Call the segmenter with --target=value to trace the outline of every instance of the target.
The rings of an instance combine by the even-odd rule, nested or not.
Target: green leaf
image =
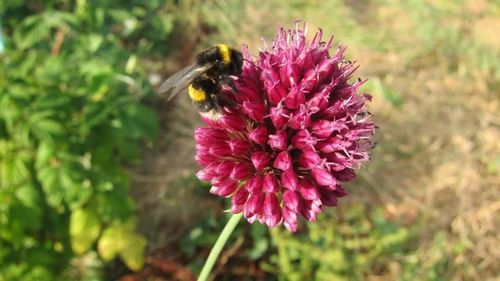
[[[135,220],[130,220],[125,223],[116,223],[107,228],[103,233],[98,242],[98,250],[99,254],[104,261],[109,261],[114,259],[118,254],[129,268],[136,271],[142,268],[144,263],[144,254],[147,241],[142,235],[138,234],[134,231],[135,225]]]
[[[16,196],[22,205],[19,205],[22,209],[17,210],[20,212],[15,212],[17,217],[23,224],[27,229],[32,230],[37,230],[41,227],[42,217],[43,216],[42,203],[40,199],[40,194],[36,191],[34,187],[30,185],[24,185],[16,190]]]
[[[46,166],[49,162],[50,159],[55,156],[52,146],[47,143],[43,142],[41,142],[38,147],[37,149],[36,160],[35,164],[37,168],[42,168]]]
[[[101,257],[104,261],[110,261],[115,258],[118,253],[121,252],[125,245],[125,239],[123,230],[123,226],[120,224],[114,224],[105,229],[103,233],[98,242],[98,252]]]
[[[0,187],[12,187],[21,184],[29,179],[30,173],[27,164],[27,160],[24,154],[17,154],[19,157],[15,157],[15,151],[11,151],[12,155],[8,155],[16,158],[5,157],[5,158],[0,160]]]
[[[34,123],[37,132],[42,132],[45,134],[51,134],[55,135],[60,134],[63,132],[63,126],[58,122],[54,120],[49,119],[45,119],[43,120],[39,120],[35,125]]]
[[[46,200],[49,205],[55,208],[59,208],[60,207],[64,197],[64,195],[59,179],[59,173],[57,168],[55,169],[49,166],[44,167],[37,170],[37,177],[41,184],[43,190],[46,195]]]
[[[136,233],[130,232],[127,236],[127,244],[120,253],[120,256],[127,266],[132,270],[137,271],[143,268],[144,262],[144,258],[145,250],[147,242],[144,237]]]
[[[101,228],[101,223],[98,216],[93,211],[84,209],[77,209],[71,214],[70,221],[70,229],[71,245],[73,250],[78,254],[82,254],[88,250],[92,245],[99,235]]]

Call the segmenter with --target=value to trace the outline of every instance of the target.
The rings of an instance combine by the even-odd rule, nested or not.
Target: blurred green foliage
[[[277,254],[271,256],[268,263],[263,263],[262,268],[275,273],[279,280],[327,280],[331,281],[340,280],[365,280],[367,274],[382,274],[387,272],[387,265],[389,261],[394,260],[408,252],[409,243],[412,236],[412,231],[386,219],[379,208],[374,212],[361,206],[354,205],[343,208],[344,214],[337,210],[337,215],[327,214],[316,223],[307,223],[307,231],[297,234],[293,234],[281,229],[273,229],[272,234],[272,241],[277,250]]]
[[[135,231],[134,204],[128,193],[129,179],[124,166],[138,163],[141,140],[154,138],[157,131],[157,121],[153,111],[141,103],[151,98],[152,88],[145,79],[145,73],[137,63],[137,55],[156,52],[155,48],[164,48],[172,27],[172,18],[156,15],[161,1],[90,1],[80,0],[26,1],[17,0],[0,2],[0,17],[3,21],[6,49],[0,56],[0,189],[0,280],[55,280],[67,267],[72,257],[97,249],[103,260],[109,260],[119,255],[128,267],[134,270],[142,268],[146,240]]]

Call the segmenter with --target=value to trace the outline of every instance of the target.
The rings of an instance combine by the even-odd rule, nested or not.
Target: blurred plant
[[[294,235],[278,229],[272,231],[272,242],[277,250],[277,254],[273,255],[268,262],[262,262],[261,267],[266,270],[275,273],[279,280],[365,280],[367,273],[381,275],[388,272],[387,264],[392,260],[396,260],[408,251],[407,246],[411,236],[411,231],[388,220],[384,216],[382,211],[378,209],[373,212],[361,206],[348,206],[337,210],[336,216],[328,213],[316,223],[308,225],[308,231]],[[336,224],[332,224],[331,220],[335,220]],[[344,209],[346,213],[341,213]]]
[[[217,240],[221,230],[229,217],[220,215],[215,212],[206,212],[206,214],[198,219],[195,227],[181,240],[181,247],[183,251],[189,258],[193,271],[199,271],[205,260],[199,258],[198,254],[202,248],[204,250],[209,250]],[[266,227],[259,224],[255,224],[249,226],[239,225],[235,228],[233,237],[228,240],[228,244],[233,244],[239,239],[245,238],[247,242],[245,246],[245,251],[240,253],[246,258],[255,261],[263,257],[269,248],[269,235]]]
[[[106,261],[119,255],[129,268],[138,269],[142,266],[146,240],[135,231],[134,204],[128,194],[129,180],[124,165],[138,163],[141,139],[153,139],[158,128],[155,114],[140,102],[153,91],[137,62],[136,54],[150,52],[158,42],[165,42],[172,27],[169,17],[162,17],[154,13],[160,6],[160,0],[143,4],[139,1],[102,1],[98,6],[83,0],[74,2],[62,0],[26,3],[22,1],[1,2],[0,16],[4,21],[6,51],[1,57],[0,82],[0,208],[0,280],[53,280],[65,270],[74,255],[80,255],[97,248],[102,259]]]
[[[3,34],[1,22],[0,20],[0,53],[1,55],[4,51],[4,45]]]

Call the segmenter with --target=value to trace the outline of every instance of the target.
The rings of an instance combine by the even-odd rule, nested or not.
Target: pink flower
[[[375,128],[370,115],[365,109],[365,105],[370,99],[369,95],[361,95],[357,92],[363,81],[349,82],[356,65],[344,59],[345,47],[340,47],[331,54],[332,40],[326,43],[322,41],[322,31],[318,32],[310,43],[305,42],[306,27],[297,28],[293,30],[280,30],[271,47],[261,51],[256,59],[251,57],[247,49],[243,49],[245,61],[241,76],[234,79],[235,93],[226,88],[223,93],[235,104],[225,108],[221,120],[205,120],[207,127],[197,129],[195,135],[197,152],[196,159],[203,168],[197,175],[200,179],[212,182],[211,193],[225,197],[232,197],[232,213],[242,213],[251,224],[256,220],[270,227],[283,223],[289,231],[297,231],[299,216],[313,222],[326,206],[337,206],[338,198],[348,194],[341,183],[355,179],[355,171],[363,162],[368,160]]]

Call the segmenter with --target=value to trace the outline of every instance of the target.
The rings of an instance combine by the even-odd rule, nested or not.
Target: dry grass
[[[419,248],[414,259],[423,272],[441,259],[449,259],[452,280],[493,280],[500,272],[500,177],[500,72],[499,7],[487,1],[463,1],[459,5],[448,1],[411,1],[406,4],[389,1],[371,1],[360,6],[359,1],[294,1],[286,6],[277,0],[264,5],[259,1],[234,2],[230,1],[216,1],[202,8],[207,20],[219,27],[221,34],[205,39],[210,43],[222,40],[260,46],[260,36],[270,36],[278,25],[291,25],[295,19],[301,18],[310,23],[310,30],[320,25],[328,35],[335,31],[336,38],[350,47],[348,55],[356,59],[361,66],[359,76],[370,78],[367,89],[375,96],[371,108],[380,127],[377,138],[379,143],[373,155],[373,160],[361,174],[361,178],[351,189],[356,197],[356,189],[369,189],[376,202],[381,202],[392,215],[403,218],[418,216],[422,225],[419,237]],[[172,167],[168,174],[177,175],[179,171],[192,171],[192,141],[187,138],[179,139],[171,138],[180,143],[170,146],[168,155],[176,155],[175,159],[187,159],[181,163],[157,163],[158,167]],[[185,136],[196,125],[191,123],[184,130]],[[437,234],[446,236],[436,247]],[[179,145],[188,147],[178,151]]]

